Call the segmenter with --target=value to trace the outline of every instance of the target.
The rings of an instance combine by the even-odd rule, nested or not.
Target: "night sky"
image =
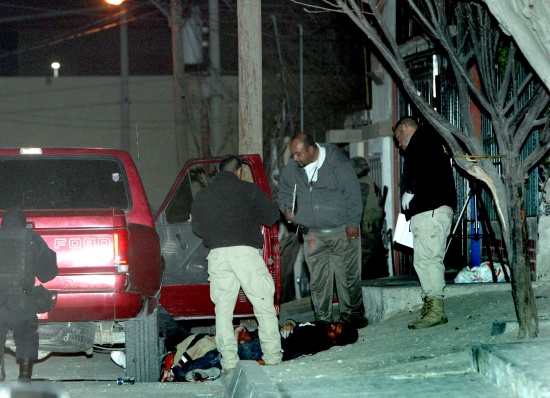
[[[33,0],[0,0],[0,76],[51,76],[51,62],[61,62],[60,76],[118,75],[120,71],[120,60],[119,7],[106,4],[103,0],[57,0],[53,1]],[[287,68],[291,71],[298,68],[298,23],[304,27],[304,53],[305,67],[325,69],[335,59],[326,55],[335,54],[346,67],[354,68],[353,64],[362,58],[362,51],[354,51],[353,44],[349,40],[349,31],[353,24],[347,19],[338,18],[335,14],[309,14],[304,12],[302,7],[288,0],[262,0],[263,49],[264,69],[275,71],[280,68],[272,15],[276,18],[279,39]],[[130,75],[167,75],[172,74],[171,36],[168,17],[150,0],[125,0],[129,11],[128,37],[129,43]],[[221,62],[222,74],[237,74],[237,0],[219,0]],[[205,25],[208,20],[208,0],[182,0],[184,16],[189,15],[192,6],[198,7]],[[186,72],[202,72],[206,65],[186,66]],[[157,0],[157,4],[169,13],[171,0]]]
[[[364,51],[366,38],[345,15],[334,13],[311,14],[304,11],[302,6],[288,0],[262,0],[262,48],[264,91],[276,93],[264,101],[264,112],[278,114],[282,95],[282,69],[286,71],[290,93],[296,105],[298,101],[298,78],[300,70],[299,44],[299,25],[303,26],[303,73],[306,77],[306,122],[318,131],[324,131],[327,126],[341,126],[345,115],[364,107]],[[103,0],[0,0],[0,77],[49,77],[53,75],[52,62],[60,62],[59,76],[120,76],[120,23],[119,7],[106,4]],[[128,21],[129,72],[131,76],[172,75],[172,42],[169,21],[170,0],[155,0],[166,13],[153,4],[153,0],[126,0],[129,11]],[[237,0],[219,0],[221,75],[238,75]],[[192,6],[198,7],[205,26],[208,20],[208,0],[181,0],[184,18],[189,15]],[[185,73],[206,76],[208,72],[208,49],[203,49],[204,63],[197,65],[185,65]],[[283,59],[283,66],[279,57],[279,49]]]
[[[105,4],[103,0],[53,1],[14,0],[0,2],[0,76],[43,76],[51,73],[50,62],[57,61],[61,63],[60,75],[68,76],[113,75],[120,74],[120,43],[118,7]],[[171,74],[171,41],[168,20],[154,5],[147,1],[128,0],[128,6],[130,10],[128,30],[131,74]]]

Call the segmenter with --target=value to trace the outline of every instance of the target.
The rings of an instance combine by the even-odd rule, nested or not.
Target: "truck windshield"
[[[129,208],[129,196],[123,167],[117,160],[106,158],[84,158],[80,157],[70,158],[38,157],[20,157],[0,160],[0,209],[7,209],[11,207],[17,207],[25,209],[52,209],[117,208],[125,210]]]

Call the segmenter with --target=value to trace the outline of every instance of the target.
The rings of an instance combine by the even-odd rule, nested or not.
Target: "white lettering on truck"
[[[82,238],[54,238],[54,249],[66,247],[70,249],[75,249],[95,247],[109,247],[111,244],[111,240],[107,238],[99,238],[86,237]]]

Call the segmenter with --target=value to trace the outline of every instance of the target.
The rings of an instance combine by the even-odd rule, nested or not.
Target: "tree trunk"
[[[534,294],[531,279],[530,265],[527,248],[527,237],[524,194],[524,181],[519,178],[514,182],[510,182],[506,187],[509,200],[509,235],[506,240],[507,245],[508,257],[512,271],[512,293],[517,317],[519,324],[519,333],[518,338],[534,338],[538,336],[539,326],[538,317]]]

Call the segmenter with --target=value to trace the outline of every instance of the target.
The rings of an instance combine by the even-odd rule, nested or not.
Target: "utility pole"
[[[211,153],[214,155],[220,155],[221,148],[223,141],[221,122],[221,103],[220,74],[221,66],[220,57],[219,0],[209,0],[209,39],[210,81],[209,105],[210,109],[210,135]]]
[[[120,148],[130,153],[131,153],[130,126],[129,79],[129,64],[128,41],[127,15],[128,11],[126,4],[123,0],[106,0],[106,3],[116,5],[120,5],[119,13],[120,17],[120,66],[121,88],[121,107],[120,112],[121,120],[120,143]]]
[[[238,30],[239,89],[239,153],[258,153],[263,158],[262,91],[262,46],[261,23],[261,0],[237,0]]]
[[[173,84],[174,96],[175,135],[176,155],[176,159],[178,170],[182,167],[189,157],[189,138],[185,127],[184,112],[184,92],[183,88],[184,80],[184,70],[183,49],[181,32],[182,26],[182,9],[180,0],[171,0],[170,7],[170,23],[172,39]]]
[[[121,149],[131,153],[130,126],[130,113],[129,90],[129,65],[128,42],[127,9],[126,3],[124,1],[121,5],[120,30],[120,41],[121,63],[120,67],[121,79]]]

